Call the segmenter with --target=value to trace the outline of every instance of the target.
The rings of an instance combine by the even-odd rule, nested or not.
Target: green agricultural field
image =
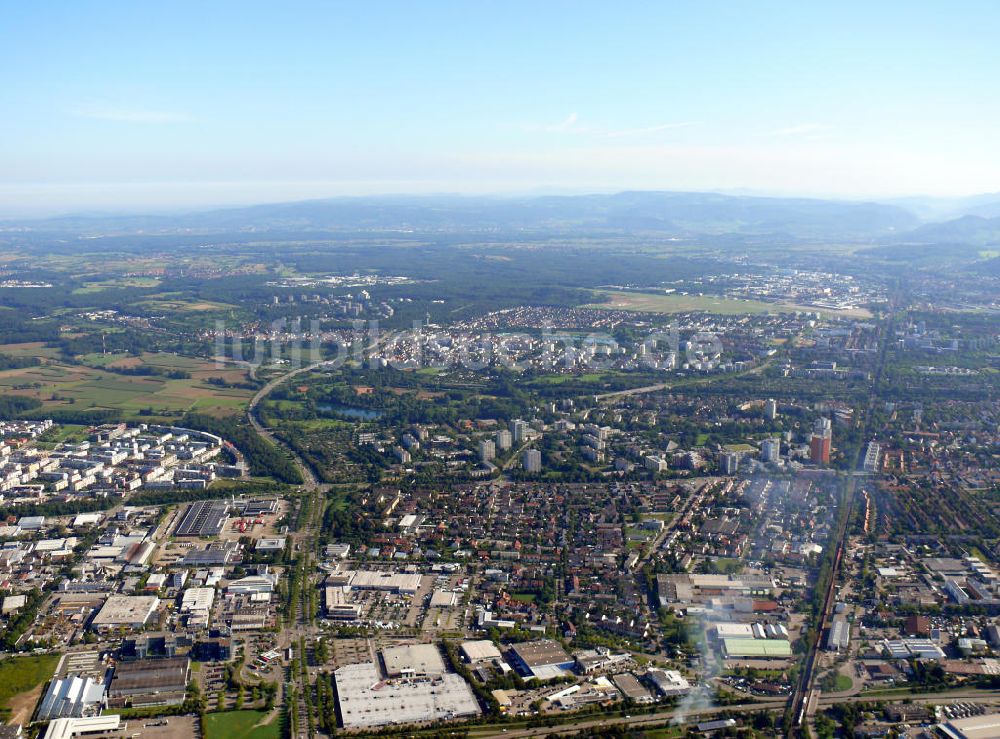
[[[280,724],[278,711],[271,714],[261,711],[243,710],[205,714],[205,739],[277,739],[280,735]],[[269,719],[269,723],[261,723]]]
[[[6,720],[15,719],[26,724],[41,693],[41,686],[52,677],[60,655],[34,655],[25,657],[8,657],[0,662],[0,719]]]
[[[165,313],[186,312],[228,311],[236,308],[236,306],[224,303],[186,298],[181,297],[173,299],[165,294],[161,296],[151,296],[152,299],[141,301],[137,304],[152,311],[161,311]]]
[[[0,345],[0,354],[17,357],[28,357],[51,358],[57,357],[59,352],[57,348],[47,346],[42,342],[25,342],[27,343],[4,344]]]
[[[152,277],[131,276],[108,280],[85,282],[83,286],[74,289],[72,294],[85,294],[98,293],[111,288],[127,288],[131,287],[144,288],[150,288],[158,286],[161,283],[159,279]]]
[[[173,413],[194,410],[215,415],[227,415],[240,412],[253,393],[245,388],[221,387],[207,383],[208,378],[220,377],[229,382],[240,382],[246,379],[245,370],[228,367],[218,368],[213,361],[164,353],[145,354],[140,357],[119,357],[106,364],[122,367],[155,366],[166,372],[177,370],[188,372],[191,377],[174,379],[163,376],[140,376],[116,374],[97,366],[49,363],[40,366],[0,372],[0,392],[12,392],[38,398],[48,407],[78,410],[97,409],[121,410],[128,416],[136,416],[141,410],[150,409],[155,413]],[[88,355],[89,360],[101,355]]]

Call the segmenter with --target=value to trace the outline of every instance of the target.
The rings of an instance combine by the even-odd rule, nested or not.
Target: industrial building
[[[255,518],[262,515],[276,514],[279,508],[277,499],[257,499],[247,501],[242,505],[241,516],[248,518]]]
[[[637,704],[642,704],[651,703],[655,701],[654,697],[644,685],[631,673],[621,673],[613,676],[612,681],[625,698]]]
[[[422,576],[418,573],[403,573],[362,570],[355,571],[346,570],[333,573],[327,577],[327,585],[350,585],[352,589],[367,590],[372,590],[410,594],[416,593],[420,586]]]
[[[461,676],[453,673],[401,680],[383,680],[373,662],[344,666],[334,671],[338,704],[344,727],[348,729],[399,725],[433,721],[442,721],[479,715],[481,711],[479,704],[470,687]]]
[[[792,654],[790,641],[779,639],[728,638],[722,640],[723,651],[725,658],[756,658],[760,659],[775,658],[789,658]]]
[[[1000,714],[992,713],[972,717],[952,719],[940,724],[935,727],[939,734],[950,739],[994,739],[1000,735]]]
[[[934,660],[941,660],[945,658],[945,654],[941,648],[930,639],[915,639],[908,638],[895,640],[882,640],[881,645],[881,651],[891,659],[908,660],[912,658]]]
[[[474,640],[464,642],[460,645],[460,649],[465,660],[470,663],[474,663],[493,660],[501,658],[501,653],[494,643],[489,640]]]
[[[668,697],[683,695],[691,691],[691,687],[688,681],[679,672],[672,670],[663,670],[655,669],[648,672],[647,676],[662,696]]]
[[[227,585],[227,592],[231,594],[269,594],[273,593],[277,585],[277,576],[269,573],[248,576],[231,582]]]
[[[215,542],[204,548],[189,550],[179,562],[179,566],[193,568],[203,568],[217,566],[225,566],[239,560],[240,552],[238,543],[231,541]]]
[[[48,725],[43,739],[73,739],[80,736],[89,735],[104,735],[118,731],[121,725],[121,716],[117,714],[110,714],[101,716],[77,718],[61,718],[51,721]]]
[[[571,670],[575,663],[574,658],[567,654],[560,644],[548,639],[515,644],[510,647],[511,663],[522,675],[543,680],[564,675]]]
[[[90,677],[71,676],[65,678],[52,680],[37,712],[36,721],[48,721],[59,718],[75,718],[99,714],[105,700],[105,684]]]
[[[272,538],[262,538],[257,541],[255,547],[255,551],[260,552],[279,552],[283,551],[286,545],[286,539],[283,537],[274,537]]]
[[[179,612],[189,615],[188,626],[207,626],[215,595],[215,589],[207,587],[194,587],[184,591]]]
[[[222,531],[228,518],[229,504],[224,501],[197,501],[189,505],[175,531],[175,535],[179,537],[214,537],[219,535]]]
[[[187,656],[157,659],[143,659],[132,662],[122,662],[116,668],[108,692],[108,704],[114,706],[126,706],[176,705],[183,702],[189,678],[190,661]]]
[[[144,627],[158,607],[160,602],[157,596],[144,596],[110,595],[91,623],[91,627],[96,630],[107,630],[124,626],[138,629]]]
[[[849,647],[850,637],[850,627],[849,623],[841,618],[834,621],[831,626],[827,640],[827,649],[830,651],[836,651],[845,650]]]

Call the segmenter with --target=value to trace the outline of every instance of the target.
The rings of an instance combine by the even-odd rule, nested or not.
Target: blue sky
[[[103,209],[145,210],[386,192],[461,192],[608,191],[628,188],[713,190],[851,197],[878,197],[922,193],[951,195],[1000,190],[1000,2],[515,2],[244,2],[56,2],[6,3],[0,38],[0,215]]]

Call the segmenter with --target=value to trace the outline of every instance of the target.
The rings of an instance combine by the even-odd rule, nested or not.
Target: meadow
[[[268,719],[269,714],[263,711],[243,710],[212,713],[206,714],[204,721],[205,739],[277,739],[280,735],[280,723],[277,712],[270,715],[270,721],[266,723],[260,723]]]
[[[39,689],[52,676],[60,655],[33,655],[25,657],[16,657],[12,656],[0,661],[0,718],[5,721],[16,717],[20,722],[27,723],[38,697]]]
[[[244,408],[253,392],[245,388],[223,387],[207,383],[208,378],[221,378],[229,382],[243,382],[246,378],[245,370],[228,367],[217,367],[213,361],[165,353],[149,353],[136,357],[117,355],[84,355],[80,364],[66,364],[47,356],[43,365],[0,372],[0,390],[38,398],[47,407],[79,410],[96,409],[120,410],[127,416],[136,416],[141,411],[172,414],[194,410],[213,415],[236,414]],[[165,371],[179,371],[189,373],[191,377],[177,378],[117,374],[109,368],[137,368],[143,365]],[[0,347],[0,353],[12,353],[8,345]]]

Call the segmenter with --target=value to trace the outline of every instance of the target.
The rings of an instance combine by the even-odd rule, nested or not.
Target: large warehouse
[[[199,501],[190,504],[175,531],[175,535],[181,537],[216,537],[221,533],[228,518],[228,503],[224,501]]]
[[[104,630],[116,628],[123,626],[136,629],[144,627],[159,606],[160,600],[155,596],[132,596],[116,594],[108,597],[100,611],[94,618],[91,625],[94,630]]]
[[[533,677],[543,680],[561,676],[571,670],[575,662],[557,642],[545,639],[536,641],[524,642],[512,645],[510,652],[513,666],[525,677]]]
[[[382,657],[386,675],[391,678],[397,677],[438,675],[443,674],[447,671],[440,649],[435,644],[409,644],[383,648]]]
[[[188,656],[153,659],[142,659],[131,662],[123,662],[117,665],[108,691],[108,703],[113,706],[125,706],[176,705],[183,702],[189,678],[190,662]]]
[[[446,720],[479,715],[482,710],[470,687],[460,675],[449,673],[422,678],[383,681],[374,662],[344,666],[334,671],[337,697],[344,728],[364,728]]]
[[[995,713],[959,719],[952,719],[940,724],[935,727],[940,734],[951,739],[994,739],[1000,735],[1000,714]]]
[[[65,678],[53,680],[41,702],[36,718],[39,721],[49,721],[57,718],[90,716],[98,714],[103,706],[105,695],[105,685],[91,677],[70,676]]]
[[[327,579],[327,585],[350,585],[351,589],[364,590],[372,590],[408,594],[413,594],[417,592],[420,586],[422,577],[419,573],[406,573],[382,571],[360,570],[356,571],[344,570],[330,574]]]

